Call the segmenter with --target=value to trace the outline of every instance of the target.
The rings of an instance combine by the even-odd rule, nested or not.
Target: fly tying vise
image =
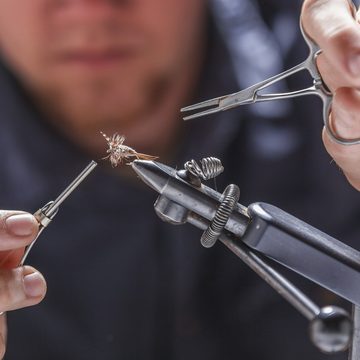
[[[353,145],[360,144],[360,138],[348,139],[343,138],[334,133],[330,125],[330,115],[333,95],[323,81],[318,69],[316,62],[317,58],[322,52],[320,48],[305,32],[300,22],[301,32],[309,48],[310,52],[306,60],[290,69],[238,92],[211,99],[192,105],[182,108],[180,112],[187,112],[205,108],[209,109],[185,116],[183,120],[188,120],[231,109],[243,105],[260,102],[284,99],[292,98],[309,95],[315,95],[321,98],[323,105],[323,120],[325,128],[330,137],[337,143],[344,145]],[[283,93],[259,93],[259,92],[288,77],[303,70],[307,70],[310,74],[313,80],[313,85],[307,88]],[[351,6],[352,12],[355,7]]]
[[[131,165],[141,180],[157,192],[159,196],[154,205],[156,214],[164,221],[174,225],[190,224],[204,231],[199,242],[206,248],[212,247],[218,240],[222,243],[245,263],[310,321],[310,337],[315,346],[325,353],[332,353],[344,351],[349,347],[352,339],[350,360],[360,360],[360,289],[358,285],[360,280],[360,252],[348,246],[276,207],[265,203],[255,203],[246,207],[238,203],[240,191],[236,184],[229,184],[221,194],[201,182],[215,177],[224,170],[219,160],[214,158],[205,158],[199,164],[193,160],[186,163],[184,169],[178,170],[158,162],[142,160],[134,160]],[[354,304],[353,322],[345,310],[335,306],[326,306],[321,308],[276,269],[268,259],[272,259]]]

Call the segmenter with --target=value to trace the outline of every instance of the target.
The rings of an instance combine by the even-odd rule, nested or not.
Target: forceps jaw
[[[180,110],[182,112],[192,111],[203,108],[210,107],[210,109],[189,115],[183,118],[185,121],[212,114],[222,111],[225,111],[242,105],[254,103],[256,100],[256,89],[265,82],[261,82],[250,87],[235,93],[233,93],[215,98],[185,107]]]
[[[228,107],[223,104],[222,104],[225,100],[229,100],[232,96],[236,95],[238,93],[233,93],[235,94],[226,95],[215,98],[208,100],[195,104],[183,108],[179,111],[184,112],[193,111],[199,109],[212,107],[210,109],[189,115],[184,117],[183,120],[189,120],[200,117],[208,115],[229,109],[231,104],[228,104]],[[234,104],[233,106],[237,106],[237,103],[236,105]]]
[[[227,96],[223,96],[221,97],[215,98],[208,100],[195,104],[184,107],[179,111],[183,112],[192,111],[198,109],[213,106],[218,106],[222,98],[226,97]]]

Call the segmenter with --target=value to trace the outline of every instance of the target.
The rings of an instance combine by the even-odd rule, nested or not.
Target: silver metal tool
[[[182,112],[195,111],[195,110],[207,108],[206,110],[184,117],[184,120],[188,120],[230,109],[243,105],[259,102],[269,101],[292,98],[309,95],[315,95],[321,98],[323,102],[323,119],[324,125],[330,137],[336,142],[343,145],[354,145],[360,143],[360,138],[350,139],[345,139],[340,137],[334,133],[330,125],[329,118],[333,96],[322,79],[317,67],[316,62],[317,57],[322,51],[316,43],[308,37],[300,24],[302,34],[309,48],[310,53],[306,60],[292,68],[281,73],[238,92],[204,101],[200,103],[188,106],[181,109]],[[282,80],[294,74],[305,70],[309,72],[313,80],[313,85],[307,88],[289,92],[281,93],[260,93],[261,91]]]
[[[97,165],[96,161],[91,161],[87,166],[55,200],[48,203],[34,213],[35,218],[39,221],[39,230],[37,235],[35,239],[31,244],[26,247],[24,254],[18,266],[23,266],[26,259],[30,251],[38,238],[43,231],[51,222],[57,213],[60,206],[63,202],[78,186],[94,169]]]
[[[201,243],[206,247],[213,246],[217,239],[225,245],[310,321],[310,337],[314,344],[323,352],[330,353],[346,350],[351,341],[352,327],[350,317],[343,309],[333,306],[321,308],[271,266],[267,258],[273,259],[355,304],[360,306],[360,253],[354,249],[327,235],[294,217],[271,205],[262,203],[256,203],[246,207],[238,203],[239,190],[235,184],[221,194],[201,183],[205,178],[201,175],[216,164],[217,170],[222,168],[218,162],[207,159],[196,166],[194,161],[188,162],[184,170],[176,170],[158,162],[137,160],[132,163],[133,169],[144,182],[160,194],[154,206],[155,211],[162,220],[177,225],[189,223],[204,231]],[[360,332],[353,343],[359,344]],[[214,171],[214,177],[221,171]]]
[[[360,340],[359,342],[360,336],[360,307],[356,305],[353,305],[353,312],[352,316],[353,322],[353,336],[351,348],[349,355],[349,360],[359,360],[360,358]]]

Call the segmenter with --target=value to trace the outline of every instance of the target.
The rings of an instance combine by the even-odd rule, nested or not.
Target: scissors
[[[60,206],[63,202],[77,187],[94,169],[97,165],[96,161],[91,161],[87,166],[71,183],[54,201],[50,201],[34,213],[34,216],[37,220],[39,224],[39,229],[38,233],[36,237],[32,243],[26,247],[25,251],[20,261],[19,266],[23,266],[26,259],[30,251],[38,238],[43,231],[51,222],[56,215],[58,211]]]
[[[333,95],[324,82],[317,67],[316,60],[322,51],[318,45],[305,33],[301,23],[300,24],[301,32],[309,48],[310,52],[306,60],[290,69],[238,92],[204,101],[199,103],[182,108],[181,112],[193,111],[199,109],[208,108],[207,110],[201,111],[184,117],[184,120],[188,120],[230,109],[243,105],[260,102],[284,99],[310,95],[316,95],[320,97],[323,103],[323,120],[325,128],[332,139],[337,143],[344,145],[351,145],[360,144],[360,138],[350,139],[346,139],[338,136],[332,129],[329,122]],[[271,93],[263,94],[258,92],[294,74],[303,70],[307,70],[310,74],[313,80],[313,85],[307,88],[283,93]]]

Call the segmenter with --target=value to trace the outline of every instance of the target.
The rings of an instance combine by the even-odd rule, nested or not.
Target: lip
[[[60,60],[63,64],[74,65],[91,68],[107,68],[115,66],[132,59],[137,55],[137,51],[131,48],[125,48],[121,49],[92,50],[85,49],[83,50],[77,50],[69,51],[65,53],[60,56]]]

